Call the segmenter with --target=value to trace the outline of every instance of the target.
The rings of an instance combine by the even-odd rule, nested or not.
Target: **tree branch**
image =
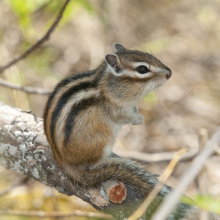
[[[12,83],[7,81],[0,78],[0,85],[6,87],[13,89],[19,90],[24,92],[32,94],[47,95],[51,94],[51,91],[49,90],[44,89],[35,87],[23,86]]]
[[[175,156],[176,152],[169,152],[151,153],[146,153],[134,151],[128,151],[116,150],[118,151],[114,153],[116,153],[120,156],[126,158],[143,162],[148,163],[152,163],[166,161],[171,161],[174,156]],[[188,160],[194,158],[198,153],[198,149],[194,149],[192,148],[185,154],[181,156],[180,161]]]
[[[66,0],[63,6],[60,11],[56,17],[54,21],[44,36],[38,41],[28,49],[22,54],[18,57],[11,61],[7,64],[1,67],[0,68],[0,74],[8,68],[15,64],[21,60],[25,58],[35,50],[41,46],[45,41],[49,40],[50,36],[57,26],[62,17],[66,7],[70,1],[71,0]]]
[[[75,185],[67,175],[64,170],[58,167],[53,157],[52,151],[43,133],[43,120],[39,118],[35,119],[33,115],[11,107],[1,104],[0,107],[0,165],[19,173],[29,176],[42,183],[57,189],[60,193],[68,195],[68,196],[75,195],[90,204],[98,210],[104,211],[113,215],[114,219],[120,220],[125,219],[141,204],[143,195],[137,195],[134,191],[132,187],[124,184],[126,188],[126,199],[120,204],[115,204],[109,201],[108,195],[102,187],[104,184],[100,183],[99,187],[85,190],[76,184]],[[191,216],[191,219],[198,220],[199,218],[199,210],[196,208],[179,202],[176,209],[172,214],[169,215],[168,220],[187,219],[189,217],[183,218],[183,216]],[[164,185],[159,193],[148,209],[146,214],[141,219],[149,219],[167,195],[171,193],[171,187]],[[154,174],[149,174],[149,191],[155,187],[158,182]],[[211,216],[212,220],[220,218]],[[115,185],[114,181],[111,182]]]

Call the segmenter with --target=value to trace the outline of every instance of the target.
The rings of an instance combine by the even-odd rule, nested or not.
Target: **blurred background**
[[[220,0],[195,0],[191,1],[179,0],[175,1],[167,0],[135,0],[71,0],[58,27],[52,34],[48,42],[24,59],[1,74],[1,78],[15,84],[52,90],[58,81],[68,75],[97,67],[108,53],[113,53],[112,43],[117,42],[131,49],[136,49],[153,54],[172,70],[173,74],[169,81],[159,89],[152,92],[139,103],[139,110],[145,117],[145,122],[138,126],[125,126],[120,134],[114,152],[122,152],[137,151],[149,154],[178,151],[181,147],[187,146],[194,151],[198,151],[198,133],[200,128],[206,128],[210,136],[215,132],[220,124],[220,76],[219,72],[220,64]],[[60,0],[0,0],[0,67],[19,55],[42,37],[49,28],[64,2]],[[52,188],[43,185],[29,178],[25,183],[13,188],[10,192],[0,197],[1,210],[11,209],[15,210],[56,211],[70,211],[76,209],[87,211],[95,211],[90,206],[74,196],[70,197],[60,194]],[[0,85],[0,100],[5,104],[25,110],[31,110],[40,118],[48,95],[29,94]],[[213,201],[220,213],[219,197],[220,191],[220,160],[218,147],[216,153],[206,162],[207,176],[206,181],[207,197],[198,199],[199,206],[207,208]],[[0,166],[0,192],[23,177]],[[193,155],[186,160],[179,162],[167,184],[175,188],[178,184],[179,178],[191,163]],[[162,161],[150,162],[142,162],[148,171],[161,175],[169,162],[162,158]],[[198,180],[195,180],[185,193],[196,200],[199,196]],[[37,219],[32,217],[6,216],[0,216],[1,219]],[[88,219],[81,217],[71,217],[70,219]],[[211,211],[213,207],[209,207]]]

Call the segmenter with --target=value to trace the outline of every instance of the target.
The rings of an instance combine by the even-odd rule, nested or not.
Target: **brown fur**
[[[103,154],[104,147],[110,142],[112,142],[112,134],[111,127],[102,119],[105,117],[101,113],[99,108],[92,108],[82,114],[82,118],[77,122],[69,142],[67,146],[63,146],[64,150],[62,153],[63,157],[61,158],[68,163],[78,166],[79,165],[83,165],[95,163],[102,158]],[[96,120],[92,119],[96,118]]]

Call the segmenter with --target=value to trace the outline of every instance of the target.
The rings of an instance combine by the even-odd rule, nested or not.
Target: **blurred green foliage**
[[[164,50],[169,46],[170,39],[166,38],[162,38],[158,40],[154,40],[150,42],[146,42],[148,43],[142,45],[142,47],[145,49],[143,50],[150,51],[148,52],[154,51],[155,54],[160,53]]]
[[[156,96],[154,91],[151,92],[147,95],[144,97],[144,101],[149,105],[152,107],[154,107],[156,105],[157,101],[157,96]]]
[[[34,30],[31,17],[33,13],[39,10],[43,9],[47,11],[48,12],[52,13],[53,17],[60,10],[63,5],[64,1],[58,0],[5,0],[5,2],[9,3],[12,10],[14,12],[18,19],[19,23],[19,25],[25,37],[27,38],[34,35]],[[60,25],[64,24],[69,21],[74,14],[80,9],[84,9],[89,12],[94,12],[94,9],[90,3],[86,0],[77,0],[75,1],[70,1],[70,2],[64,12],[62,20],[60,21]],[[52,21],[48,21],[45,26],[48,28]]]
[[[182,197],[182,202],[187,203],[187,204],[196,206],[203,210],[220,214],[220,200],[215,198],[212,197],[214,196],[206,195],[196,194],[193,199],[190,198],[186,196]]]
[[[58,0],[5,0],[5,2],[9,4],[11,9],[17,17],[19,25],[24,37],[24,41],[20,44],[20,48],[21,52],[27,50],[32,44],[36,42],[38,38],[40,32],[40,38],[48,30],[55,17],[63,6],[64,1]],[[50,68],[50,65],[53,60],[57,58],[58,55],[54,49],[45,47],[38,52],[35,52],[35,54],[26,58],[31,62],[27,62],[33,70],[40,74],[45,76],[54,75]],[[74,1],[70,1],[64,12],[62,17],[57,28],[61,27],[67,23],[73,17],[76,12],[80,10],[84,10],[89,13],[95,12],[93,6],[86,0],[76,0]],[[47,13],[46,20],[43,25],[43,31],[36,30],[33,24],[32,17],[34,13],[39,11],[43,11]],[[27,84],[24,77],[19,70],[20,74],[16,76],[8,76],[8,79],[13,82],[23,85]]]
[[[47,76],[54,75],[54,73],[51,69],[50,67],[50,63],[54,61],[58,56],[57,52],[54,48],[46,47],[48,48],[44,48],[43,52],[42,50],[36,51],[36,56],[30,56],[29,59],[30,62],[28,63],[30,67],[30,68],[39,73],[39,74],[43,76]],[[42,58],[43,56],[43,60]],[[60,77],[62,77],[61,75]]]
[[[24,33],[27,33],[27,31],[32,31],[31,24],[31,15],[34,11],[37,8],[49,1],[47,0],[35,0],[31,1],[27,0],[9,0],[5,1],[8,2],[10,4],[11,8],[16,15],[17,15],[19,22],[19,24],[21,28]]]

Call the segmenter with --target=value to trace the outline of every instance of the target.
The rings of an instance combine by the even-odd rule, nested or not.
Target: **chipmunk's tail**
[[[79,167],[64,165],[63,167],[65,170],[73,180],[83,187],[87,188],[90,187],[96,187],[100,186],[102,182],[109,180],[116,180],[121,182],[131,187],[137,194],[142,196],[143,198],[146,197],[155,186],[158,182],[154,175],[149,173],[142,167],[138,166],[138,164],[127,159],[121,158],[110,158],[97,163],[98,164],[90,165]]]
[[[116,180],[121,182],[130,187],[137,195],[141,199],[142,199],[149,195],[149,194],[158,182],[157,178],[152,174],[148,173],[144,168],[140,166],[136,163],[124,158],[110,158],[100,162],[96,164],[75,169],[76,168],[70,167],[65,169],[73,181],[77,181],[79,185],[86,188],[91,187],[96,187],[100,186],[102,182],[109,180]],[[148,208],[147,212],[147,216],[151,216],[159,206],[166,196],[171,191],[171,187],[164,185],[153,201]],[[175,220],[184,218],[185,214],[189,212],[193,208],[190,206],[180,202],[177,207],[167,219],[171,220]]]

